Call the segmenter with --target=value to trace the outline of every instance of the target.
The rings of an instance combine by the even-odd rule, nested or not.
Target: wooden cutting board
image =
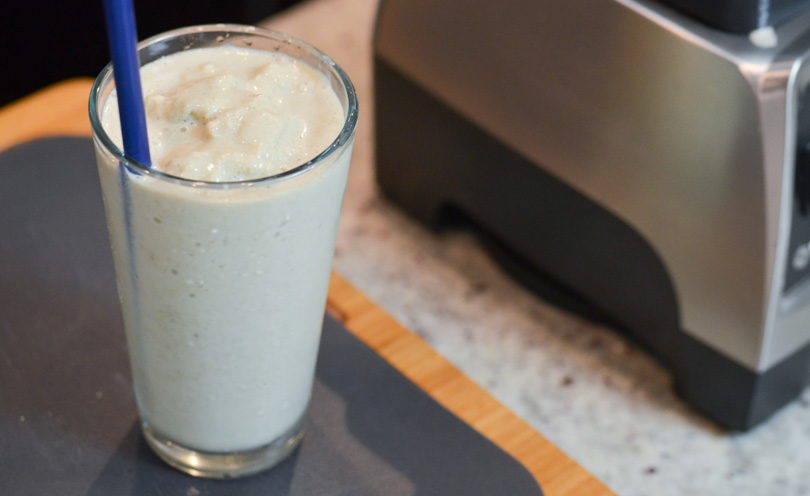
[[[330,312],[341,321],[348,329],[438,402],[521,462],[535,477],[547,496],[600,496],[614,494],[599,481],[550,442],[448,362],[416,334],[406,329],[338,274],[333,272],[327,305]],[[0,110],[0,151],[32,139],[57,135],[90,136],[90,129],[87,106],[92,80],[75,78],[47,88]]]

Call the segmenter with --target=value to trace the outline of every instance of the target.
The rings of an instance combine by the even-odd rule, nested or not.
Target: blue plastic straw
[[[137,34],[134,10],[131,0],[104,0],[104,7],[108,40],[113,64],[125,153],[146,166],[151,166],[145,115],[142,92],[137,51]]]

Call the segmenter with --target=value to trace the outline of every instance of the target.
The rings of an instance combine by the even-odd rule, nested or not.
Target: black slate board
[[[308,412],[304,442],[290,458],[268,473],[233,481],[200,480],[171,469],[150,452],[139,430],[92,145],[88,138],[50,138],[26,143],[0,154],[0,494],[19,496],[53,494],[68,496],[149,495],[389,495],[543,495],[535,480],[521,464],[444,409],[331,318],[326,318],[313,398]]]

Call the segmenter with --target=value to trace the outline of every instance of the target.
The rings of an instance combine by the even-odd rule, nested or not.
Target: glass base
[[[223,453],[201,451],[185,447],[174,442],[150,428],[148,424],[143,423],[142,430],[148,444],[155,453],[168,464],[177,469],[193,476],[206,478],[225,479],[245,477],[268,469],[278,464],[290,455],[300,443],[304,435],[303,418],[276,440],[266,445],[248,451]]]

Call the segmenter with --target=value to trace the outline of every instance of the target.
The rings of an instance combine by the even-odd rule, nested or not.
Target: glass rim
[[[332,71],[340,81],[346,93],[347,108],[343,126],[337,137],[319,154],[307,161],[282,172],[253,179],[221,182],[190,179],[166,173],[144,164],[127,154],[116,145],[105,131],[100,120],[101,109],[99,104],[102,89],[108,87],[110,79],[114,85],[112,61],[108,63],[97,76],[91,88],[89,102],[89,113],[92,133],[95,140],[99,141],[105,150],[113,155],[127,168],[148,177],[152,177],[196,188],[225,189],[237,186],[258,186],[279,181],[303,174],[315,168],[336,153],[341,152],[354,136],[358,118],[358,101],[355,89],[350,79],[343,69],[329,56],[307,42],[283,33],[254,26],[237,24],[206,24],[179,28],[161,33],[139,42],[136,48],[139,54],[145,47],[169,39],[192,33],[234,33],[254,35],[294,45],[323,62],[325,67]],[[314,70],[322,71],[315,66]],[[247,49],[257,49],[249,47],[243,47]]]

